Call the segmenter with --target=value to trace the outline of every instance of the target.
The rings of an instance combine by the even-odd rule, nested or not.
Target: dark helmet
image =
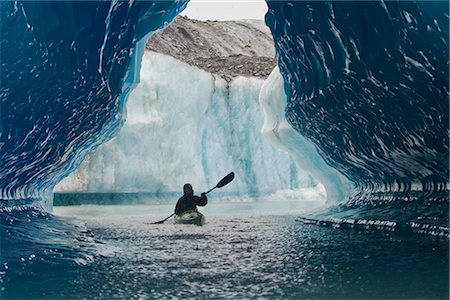
[[[193,190],[192,185],[187,183],[187,184],[184,185],[183,188],[185,194],[193,194]]]

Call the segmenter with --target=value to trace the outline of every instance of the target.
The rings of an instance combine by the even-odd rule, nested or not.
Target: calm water
[[[5,285],[1,298],[116,299],[159,299],[163,298],[236,299],[254,298],[287,299],[399,299],[449,299],[449,274],[448,242],[415,236],[399,236],[387,233],[336,229],[301,223],[297,212],[288,204],[267,203],[256,206],[250,203],[228,203],[209,208],[205,226],[175,225],[170,220],[161,225],[152,225],[147,222],[159,220],[170,214],[173,207],[167,205],[115,206],[76,206],[55,208],[55,213],[65,221],[80,229],[81,235],[73,239],[76,246],[90,254],[65,260],[43,260],[33,266],[29,265]],[[268,214],[267,207],[272,207],[276,213]]]

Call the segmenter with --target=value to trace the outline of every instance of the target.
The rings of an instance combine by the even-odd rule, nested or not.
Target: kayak
[[[177,224],[192,224],[196,225],[201,226],[205,223],[205,219],[204,215],[199,212],[191,210],[185,212],[180,215],[175,215],[174,219],[174,223]]]

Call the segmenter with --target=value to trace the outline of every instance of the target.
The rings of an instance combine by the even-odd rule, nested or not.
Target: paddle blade
[[[221,180],[220,181],[216,186],[218,188],[220,188],[226,185],[231,182],[234,178],[234,172],[232,172],[227,175]]]

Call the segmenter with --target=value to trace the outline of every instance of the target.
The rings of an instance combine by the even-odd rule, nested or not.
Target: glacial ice
[[[348,204],[379,203],[410,197],[411,187],[420,185],[420,192],[415,194],[414,199],[436,199],[448,203],[449,155],[449,81],[448,56],[449,52],[448,17],[449,6],[447,2],[435,1],[329,1],[268,1],[268,12],[265,19],[273,35],[279,69],[285,82],[284,87],[287,97],[286,118],[295,130],[314,144],[325,161],[349,179],[357,187]]]
[[[350,181],[336,170],[328,165],[318,151],[315,145],[292,128],[285,118],[286,100],[286,95],[284,91],[284,82],[277,66],[274,69],[262,86],[259,98],[264,111],[264,123],[262,131],[265,135],[273,144],[287,152],[294,158],[298,166],[301,170],[309,173],[318,181],[323,184],[327,193],[327,202],[340,202],[349,196],[352,187]]]
[[[78,169],[57,186],[56,192],[148,192],[158,194],[180,191],[183,184],[189,181],[199,193],[215,185],[219,179],[232,170],[237,174],[234,182],[219,191],[225,193],[254,195],[273,192],[283,189],[294,189],[311,185],[311,177],[305,173],[300,172],[288,154],[273,147],[261,134],[263,115],[259,102],[259,94],[264,81],[256,78],[237,77],[229,83],[222,79],[165,55],[148,51],[143,56],[140,78],[141,82],[129,96],[126,122],[116,137],[91,153]]]
[[[138,80],[140,61],[148,35],[170,22],[186,6],[187,0],[174,1],[0,1],[1,53],[0,92],[1,96],[0,179],[0,200],[18,200],[29,203],[41,202],[46,208],[51,209],[52,191],[55,185],[77,167],[90,151],[114,136],[123,123],[122,114],[128,94]]]

